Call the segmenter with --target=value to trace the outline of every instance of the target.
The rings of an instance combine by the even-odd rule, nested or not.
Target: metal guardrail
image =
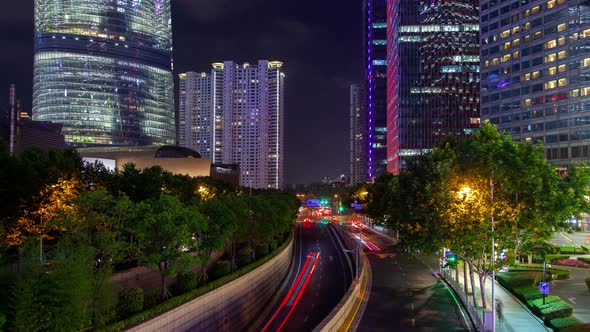
[[[454,292],[459,298],[463,304],[467,311],[472,321],[476,326],[477,330],[481,332],[486,332],[484,323],[483,318],[478,315],[477,311],[472,302],[470,302],[468,296],[457,282],[453,280],[448,271],[443,271],[442,276],[447,284],[451,287]]]

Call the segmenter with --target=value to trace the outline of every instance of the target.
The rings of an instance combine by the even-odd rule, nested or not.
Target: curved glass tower
[[[175,143],[175,121],[172,72],[172,40],[170,0],[35,0],[35,41],[33,119],[64,123],[63,132],[68,143],[79,146],[120,145],[162,145]]]

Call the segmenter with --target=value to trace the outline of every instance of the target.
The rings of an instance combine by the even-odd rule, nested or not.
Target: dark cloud
[[[250,0],[246,1],[232,0],[174,0],[173,5],[183,12],[182,14],[187,16],[200,22],[216,22],[222,20],[231,18],[238,15],[243,15],[250,11],[259,7],[267,1],[263,0]]]

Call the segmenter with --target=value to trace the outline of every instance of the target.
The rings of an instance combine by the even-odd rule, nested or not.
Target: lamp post
[[[495,245],[494,230],[495,226],[494,221],[494,183],[492,178],[490,178],[490,182],[491,194],[490,193],[491,201],[491,226],[492,248],[491,257],[492,279],[491,293],[492,307],[492,332],[495,332],[496,323],[495,321],[496,317],[495,294]]]

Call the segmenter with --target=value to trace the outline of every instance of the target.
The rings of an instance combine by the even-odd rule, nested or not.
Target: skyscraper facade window
[[[122,1],[100,0],[73,0],[67,1],[35,0],[35,47],[34,70],[33,119],[62,123],[66,142],[76,145],[155,145],[174,144],[176,136],[172,71],[172,38],[170,0],[136,0]]]
[[[198,144],[197,150],[204,156],[209,156],[213,163],[239,164],[241,173],[240,181],[242,185],[258,188],[272,188],[279,189],[283,187],[284,83],[285,74],[282,69],[283,63],[276,61],[260,60],[255,66],[248,63],[239,65],[231,61],[220,63],[214,63],[210,74],[196,74],[198,78],[193,78],[193,83],[189,86],[189,73],[181,74],[180,100],[180,145],[187,147]]]
[[[350,154],[349,158],[350,168],[350,184],[353,185],[366,181],[366,166],[365,150],[366,132],[365,127],[366,123],[365,102],[363,90],[359,84],[352,84],[350,87],[350,108],[349,112],[350,116]]]
[[[450,135],[459,139],[471,135],[480,123],[479,100],[479,6],[477,0],[461,1],[404,1],[388,0],[387,55],[387,168],[389,172],[398,173],[404,166],[404,159],[421,155],[439,146],[445,137]]]
[[[557,165],[566,166],[574,162],[590,162],[590,50],[590,2],[578,0],[537,0],[508,2],[488,1],[483,0],[481,4],[482,119],[487,120],[509,133],[515,141],[544,143],[546,158]]]
[[[199,152],[203,158],[212,159],[213,155],[213,147],[212,145],[215,120],[213,113],[213,100],[211,74],[205,73],[188,72],[179,74],[179,112],[178,141],[180,146],[187,147]]]
[[[363,4],[364,22],[364,40],[365,72],[363,85],[364,89],[366,118],[365,133],[366,138],[365,143],[366,168],[365,179],[371,179],[386,172],[387,118],[387,63],[386,59],[387,49],[387,0],[364,0]]]

